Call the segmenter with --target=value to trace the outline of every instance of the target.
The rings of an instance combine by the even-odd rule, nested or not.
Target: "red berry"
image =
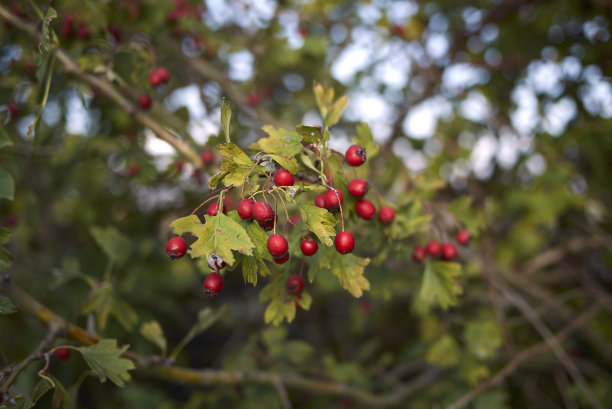
[[[335,240],[335,246],[338,252],[342,254],[346,254],[351,252],[354,248],[355,243],[353,235],[349,231],[344,231],[337,234]]]
[[[138,103],[141,108],[145,110],[149,110],[152,106],[153,102],[151,97],[147,94],[143,94],[139,96],[138,97]]]
[[[436,241],[432,240],[426,244],[426,249],[428,254],[432,257],[438,257],[440,254],[442,249],[440,243]]]
[[[175,167],[177,172],[181,173],[183,171],[185,164],[185,162],[181,160],[180,160],[176,162]]]
[[[18,221],[17,217],[15,214],[9,213],[10,214],[6,214],[4,218],[4,225],[7,227],[11,228],[16,226]]]
[[[376,213],[376,209],[374,205],[369,200],[361,199],[356,202],[355,206],[355,210],[358,216],[366,220],[371,220],[375,213]]]
[[[122,31],[120,27],[116,25],[112,25],[108,27],[108,30],[109,32],[115,40],[116,42],[120,42],[122,40],[123,34],[122,36]]]
[[[300,294],[303,290],[305,282],[303,278],[301,276],[297,275],[292,275],[287,279],[286,286],[287,292],[290,294],[296,295]]]
[[[325,199],[325,194],[320,194],[316,196],[315,201],[315,205],[320,208],[326,208]]]
[[[248,199],[242,199],[238,204],[237,208],[237,212],[241,219],[246,220],[248,221],[253,219],[253,214],[252,212],[255,201]]]
[[[20,116],[20,112],[16,102],[14,100],[10,100],[7,104],[7,108],[9,115],[11,119],[17,118]]]
[[[276,173],[274,177],[274,183],[278,186],[280,187],[285,186],[292,186],[294,183],[294,176],[288,171],[284,169],[282,169],[277,172]]]
[[[245,104],[249,107],[254,107],[258,105],[261,101],[263,98],[263,94],[257,91],[253,91],[246,96]]]
[[[457,249],[454,244],[448,243],[446,243],[442,245],[442,257],[447,260],[452,260],[457,257],[458,254]]]
[[[268,203],[264,201],[257,201],[253,206],[252,212],[253,216],[258,222],[262,223],[267,224],[268,221],[273,220],[274,216],[274,212]]]
[[[462,245],[466,245],[470,242],[471,238],[471,236],[468,230],[462,229],[457,233],[456,238],[457,242]]]
[[[204,281],[204,288],[207,294],[212,295],[216,294],[221,291],[222,287],[223,287],[224,281],[223,277],[217,272],[214,272],[207,275]]]
[[[77,28],[76,33],[79,38],[83,40],[86,40],[90,38],[91,34],[88,26],[84,23],[80,23]]]
[[[69,348],[58,348],[54,353],[57,360],[62,361],[64,361],[68,359],[70,355],[71,351]]]
[[[392,33],[397,36],[402,37],[404,36],[405,32],[405,30],[403,26],[395,24],[391,28]]]
[[[353,196],[358,198],[362,198],[367,192],[369,187],[368,182],[362,179],[353,179],[348,185],[348,192]]]
[[[130,163],[128,167],[128,174],[131,176],[135,176],[139,173],[140,169],[140,167],[138,163]]]
[[[289,260],[289,254],[288,252],[283,255],[279,257],[274,257],[274,259],[275,263],[280,264],[282,264]]]
[[[339,210],[340,206],[343,202],[343,196],[341,191],[336,189],[329,189],[325,194],[325,205],[328,210],[334,212]]]
[[[305,256],[310,256],[314,255],[317,251],[318,249],[318,245],[316,241],[314,239],[310,238],[306,238],[301,242],[300,247],[300,248],[302,252]]]
[[[157,70],[158,75],[161,81],[161,83],[165,83],[169,82],[170,78],[170,73],[167,68],[163,67],[158,67]]]
[[[167,256],[171,259],[177,259],[183,257],[185,254],[187,249],[187,245],[185,241],[182,237],[173,237],[167,242],[166,249]]]
[[[161,84],[162,82],[159,74],[157,70],[155,68],[149,75],[149,81],[151,85],[155,87]]]
[[[204,150],[201,155],[201,159],[204,165],[209,165],[214,163],[215,159],[214,153],[210,150]]]
[[[208,207],[206,213],[210,216],[216,216],[218,213],[218,202],[212,202]],[[223,203],[222,208],[222,213],[225,214],[226,214],[226,208],[225,203]]]
[[[282,257],[288,250],[288,242],[283,236],[274,234],[269,237],[267,243],[267,247],[271,255],[275,257]]]
[[[380,222],[383,224],[388,224],[392,222],[395,218],[395,214],[394,210],[390,207],[386,206],[384,206],[380,208],[378,217]]]
[[[412,260],[416,263],[423,262],[426,257],[426,252],[424,247],[422,246],[416,246],[413,250],[412,256]]]
[[[345,159],[348,164],[353,167],[360,166],[366,161],[366,152],[364,148],[359,145],[351,145],[347,150],[345,154]]]
[[[274,218],[269,220],[268,221],[258,222],[259,226],[265,231],[269,231],[273,229],[274,225]]]

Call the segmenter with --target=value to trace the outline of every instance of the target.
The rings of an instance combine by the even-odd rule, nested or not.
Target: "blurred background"
[[[67,320],[129,346],[142,356],[160,353],[141,333],[143,322],[158,321],[171,347],[179,344],[204,307],[225,312],[211,327],[194,338],[176,358],[179,365],[194,368],[257,369],[347,384],[383,396],[428,377],[394,402],[367,401],[353,394],[287,387],[291,408],[350,408],[373,407],[450,408],[458,402],[477,409],[609,407],[612,403],[611,248],[610,224],[612,131],[612,48],[610,44],[611,3],[606,0],[360,1],[120,0],[6,1],[0,5],[0,225],[11,231],[7,248],[14,260],[0,264],[21,287]],[[208,194],[207,182],[221,163],[215,145],[224,141],[219,118],[223,97],[232,106],[231,140],[245,148],[262,136],[265,124],[286,128],[322,124],[312,90],[313,81],[325,83],[350,100],[341,121],[331,129],[331,147],[344,153],[359,122],[366,121],[382,151],[370,161],[368,180],[396,207],[415,202],[404,228],[422,212],[433,216],[433,226],[392,236],[350,215],[357,238],[356,253],[374,260],[365,272],[372,289],[357,300],[341,288],[333,275],[320,274],[307,287],[314,300],[310,311],[298,311],[294,322],[277,327],[263,324],[264,303],[259,302],[260,287],[244,283],[240,269],[226,272],[224,293],[209,299],[201,289],[207,265],[185,258],[172,262],[163,253],[172,220],[190,213]],[[276,388],[249,383],[197,388],[133,372],[135,380],[122,389],[88,376],[87,366],[75,355],[65,362],[52,361],[50,370],[73,394],[72,408],[144,407],[151,408],[288,408]],[[456,303],[451,309],[417,308],[424,267],[409,260],[414,246],[432,239],[450,241],[459,227],[469,229],[473,243],[460,250],[461,276],[446,284]],[[34,350],[47,331],[34,317],[21,313],[0,317],[0,367],[22,359]],[[154,123],[198,153],[208,152],[203,168],[197,168],[135,113],[139,96],[150,95]],[[509,362],[536,344],[556,345],[551,335],[566,330],[558,351],[547,348],[488,384]],[[37,380],[33,366],[18,378],[13,391],[30,394]],[[169,69],[169,83],[152,88],[148,74],[158,65]],[[301,268],[297,258],[274,272],[283,275]],[[459,401],[471,390],[480,391],[466,401]],[[48,42],[57,42],[60,51],[51,52]],[[47,14],[50,5],[58,16]]]

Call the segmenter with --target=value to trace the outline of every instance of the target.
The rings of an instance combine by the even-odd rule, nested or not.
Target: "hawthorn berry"
[[[316,196],[315,201],[315,205],[320,208],[326,208],[325,198],[325,194],[320,194]]]
[[[83,40],[87,40],[91,37],[91,33],[88,26],[84,23],[80,23],[76,29],[76,33],[79,38]]]
[[[282,257],[288,250],[288,243],[286,239],[281,235],[274,234],[269,237],[267,242],[267,246],[268,250],[273,257]]]
[[[294,176],[288,171],[284,169],[280,169],[282,170],[277,171],[274,177],[274,181],[275,185],[279,187],[286,186],[292,186],[294,183]]]
[[[451,243],[446,243],[442,245],[442,257],[446,260],[452,260],[457,257],[458,254],[457,249],[455,245]]]
[[[18,118],[20,115],[20,111],[17,104],[14,100],[10,100],[7,104],[7,108],[10,118],[13,119]]]
[[[425,259],[427,255],[425,248],[423,246],[417,245],[413,250],[412,256],[412,260],[416,263],[423,262]]]
[[[152,107],[153,101],[150,95],[146,94],[141,94],[143,95],[138,96],[138,103],[141,108],[145,110],[149,110]]]
[[[289,294],[297,295],[301,293],[303,290],[305,282],[303,278],[301,276],[297,275],[291,275],[287,280],[286,285],[286,289]]]
[[[289,260],[289,254],[288,252],[283,255],[279,257],[274,257],[274,259],[275,263],[280,264],[282,264]]]
[[[434,240],[430,240],[426,245],[426,250],[428,254],[432,257],[439,257],[440,254],[442,250],[440,243]]]
[[[204,288],[207,294],[212,295],[216,294],[221,291],[222,287],[223,287],[224,281],[223,277],[217,272],[214,272],[207,275],[204,281]]]
[[[155,87],[161,84],[164,84],[168,82],[170,78],[170,74],[168,70],[164,67],[158,67],[153,69],[149,75],[149,80],[151,85]]]
[[[456,238],[457,242],[462,245],[466,245],[470,242],[471,238],[471,236],[468,230],[462,229],[457,233]]]
[[[274,225],[274,219],[269,219],[271,220],[260,222],[258,222],[259,226],[265,231],[269,231],[273,229]]]
[[[317,251],[318,249],[318,245],[316,241],[314,239],[310,238],[305,238],[300,244],[300,248],[302,252],[305,256],[310,256],[314,255]]]
[[[173,237],[167,242],[166,249],[167,256],[171,259],[177,259],[183,257],[185,254],[187,249],[187,245],[185,241],[182,237]]]
[[[210,216],[216,216],[218,213],[218,202],[215,201],[208,206],[206,213]],[[226,214],[226,208],[225,203],[223,203],[222,208],[222,213],[225,214]]]
[[[366,149],[359,145],[351,145],[347,150],[345,154],[345,159],[347,163],[351,166],[355,167],[360,166],[366,161]]]
[[[368,182],[362,179],[353,179],[348,185],[348,193],[357,198],[361,198],[367,193],[369,186],[368,187]]]
[[[267,224],[267,222],[274,219],[274,212],[268,203],[264,201],[258,201],[253,205],[252,212],[253,216],[261,225],[262,223]]]
[[[128,167],[128,174],[131,176],[136,176],[140,171],[140,167],[138,163],[134,162],[132,163],[130,163]]]
[[[383,224],[390,224],[395,218],[395,214],[394,210],[390,207],[386,206],[384,206],[380,208],[378,217],[380,222]]]
[[[333,188],[334,189],[328,189],[324,196],[325,200],[325,206],[329,211],[334,212],[338,211],[343,202],[343,196],[341,191],[337,189]]]
[[[214,153],[210,150],[204,150],[201,155],[201,159],[204,165],[209,165],[214,163],[215,159]]]
[[[335,245],[336,249],[339,253],[344,254],[350,253],[354,249],[355,243],[353,235],[347,231],[342,231],[336,235],[335,241]]]
[[[249,221],[253,219],[253,207],[255,203],[253,200],[249,199],[242,199],[238,204],[237,208],[237,212],[241,219]]]
[[[69,348],[59,348],[55,350],[54,354],[57,360],[60,361],[64,361],[68,359],[70,355],[71,351]]]
[[[355,206],[355,210],[358,216],[366,220],[371,220],[376,212],[376,208],[371,201],[365,199],[361,199],[356,202]]]

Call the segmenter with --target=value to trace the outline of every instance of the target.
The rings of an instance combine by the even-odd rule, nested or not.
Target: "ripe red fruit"
[[[358,216],[366,220],[371,220],[375,213],[376,213],[376,209],[372,202],[368,200],[362,199],[356,202],[355,206],[355,210]]]
[[[267,243],[267,247],[271,255],[275,257],[282,257],[288,250],[288,243],[286,239],[280,235],[274,234],[269,237]]]
[[[218,202],[215,201],[208,206],[206,213],[210,216],[216,216],[218,213]],[[225,214],[226,214],[226,208],[225,203],[223,203],[222,208],[222,213]]]
[[[122,40],[123,36],[122,31],[120,27],[116,25],[112,25],[108,27],[108,30],[109,32],[115,40],[116,42],[120,42]]]
[[[300,248],[302,252],[305,256],[310,256],[314,255],[317,251],[318,249],[318,245],[316,241],[314,239],[310,238],[306,238],[301,242],[300,247]]]
[[[20,116],[20,112],[17,104],[14,100],[10,100],[7,104],[7,108],[9,115],[11,119],[17,118]]]
[[[325,194],[320,194],[316,196],[315,201],[315,205],[320,208],[326,208],[325,198]]]
[[[345,159],[348,164],[353,167],[360,166],[366,161],[366,153],[365,149],[359,145],[351,145],[347,150],[345,154]]]
[[[416,246],[413,250],[412,256],[412,260],[416,263],[423,262],[426,257],[426,252],[424,247],[419,245],[420,246]]]
[[[390,207],[386,206],[384,206],[380,208],[378,217],[380,222],[383,224],[388,224],[392,222],[395,218],[395,214],[394,210]]]
[[[204,288],[207,294],[212,295],[216,294],[221,291],[222,287],[223,287],[224,281],[223,277],[217,272],[214,272],[207,275],[204,281]]]
[[[252,212],[253,216],[260,224],[267,224],[268,221],[273,220],[274,216],[274,212],[268,203],[264,201],[258,201],[253,205]]]
[[[335,246],[338,252],[342,254],[346,254],[351,252],[354,248],[355,243],[353,235],[349,231],[344,231],[337,234],[335,240]]]
[[[204,150],[201,155],[201,159],[204,165],[209,165],[214,163],[215,159],[214,153],[210,150]]]
[[[253,215],[252,212],[255,201],[248,199],[242,199],[238,204],[237,208],[237,212],[241,219],[246,220],[248,221],[253,219]]]
[[[462,229],[457,233],[456,238],[457,242],[462,245],[466,245],[470,242],[471,238],[471,236],[468,230]]]
[[[280,187],[285,186],[292,186],[294,183],[294,176],[288,171],[284,169],[282,169],[275,173],[274,180],[275,185]]]
[[[149,94],[143,94],[139,96],[138,97],[138,103],[141,108],[145,110],[149,110],[152,107],[153,101]]]
[[[348,193],[357,198],[361,198],[367,193],[369,186],[368,187],[368,182],[362,179],[356,179],[352,180],[348,185]]]
[[[330,211],[334,212],[339,210],[340,206],[343,202],[343,196],[341,191],[336,189],[328,189],[324,196],[325,200],[325,207]]]
[[[258,222],[259,226],[265,231],[269,231],[273,229],[274,225],[274,219],[270,219],[270,220],[262,222]]]
[[[303,290],[305,282],[303,278],[301,276],[297,275],[291,275],[287,280],[286,285],[286,289],[289,294],[297,295],[301,293]]]
[[[263,95],[261,92],[257,91],[253,91],[246,96],[245,104],[249,107],[254,107],[258,105],[261,101],[263,99]]]
[[[131,176],[135,176],[139,173],[140,169],[140,167],[138,163],[130,163],[128,167],[128,174]]]
[[[283,255],[279,257],[274,257],[274,259],[275,263],[280,264],[282,264],[289,260],[289,254],[288,252]]]
[[[426,249],[428,254],[432,257],[438,257],[440,254],[442,249],[440,243],[434,240],[430,240],[426,245]]]
[[[80,23],[77,28],[76,33],[79,38],[83,40],[86,40],[90,38],[91,34],[88,26],[84,23]]]
[[[64,361],[68,359],[70,355],[71,351],[69,348],[58,348],[54,353],[57,360],[62,361]]]
[[[187,245],[185,241],[182,237],[173,237],[167,242],[166,249],[167,256],[171,259],[177,259],[183,257],[185,254],[187,249]]]
[[[162,82],[159,74],[156,68],[154,70],[150,72],[149,77],[149,81],[151,85],[151,86],[155,87],[161,84]]]
[[[454,244],[448,243],[446,243],[442,245],[442,257],[447,260],[452,260],[457,257],[458,254],[457,249]]]

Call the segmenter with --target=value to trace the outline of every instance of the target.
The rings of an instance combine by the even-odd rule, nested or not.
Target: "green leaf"
[[[142,324],[140,329],[140,333],[148,340],[160,348],[162,355],[166,354],[167,345],[167,341],[165,337],[162,329],[160,325],[157,321],[153,320]]]
[[[105,228],[97,226],[91,226],[90,231],[96,242],[108,257],[112,261],[120,263],[126,260],[130,252],[131,243],[129,239],[113,227],[107,227]]]
[[[225,101],[225,99],[223,99],[221,111],[221,122],[225,136],[226,142],[230,144],[230,122],[232,111],[231,112],[231,107]]]
[[[11,231],[7,228],[0,228],[0,271],[4,271],[4,270],[8,269],[12,261],[12,256],[9,252],[4,246],[10,241]]]
[[[321,140],[323,135],[321,129],[318,127],[302,125],[296,126],[296,131],[302,138],[302,143],[306,144],[310,144],[315,143]]]
[[[364,289],[366,291],[370,289],[370,282],[363,276],[365,268],[370,262],[370,258],[361,258],[351,253],[343,255],[331,248],[327,253],[331,271],[338,279],[343,288],[347,290],[355,297],[362,297]]]
[[[468,230],[473,238],[478,237],[480,231],[485,225],[485,219],[484,212],[480,209],[475,208],[472,202],[472,198],[466,195],[458,198],[451,202],[448,207],[448,211],[457,219],[458,219],[464,228]],[[550,198],[546,200],[549,202]],[[543,220],[541,218],[537,220]]]
[[[0,296],[0,315],[6,315],[11,314],[16,312],[17,310],[16,308],[8,298],[3,296]]]
[[[1,123],[0,125],[0,149],[6,146],[11,146],[14,144],[13,143],[5,129]]]
[[[39,408],[48,407],[51,403],[49,397],[45,397],[46,394],[55,389],[55,385],[46,379],[41,379],[34,388],[32,392],[32,399],[30,403],[25,407],[34,408],[41,407]]]
[[[219,256],[229,265],[234,265],[236,259],[231,251],[237,251],[244,255],[252,255],[252,249],[254,245],[244,228],[237,222],[222,213],[220,213],[213,217],[207,215],[205,224],[201,225],[197,216],[191,215],[174,221],[171,226],[176,234],[181,235],[188,232],[194,235],[197,239],[191,246],[189,252],[192,258],[200,257],[204,257],[208,258],[212,252]]]
[[[295,175],[299,169],[298,163],[296,158],[288,158],[280,155],[274,154],[268,154],[267,156],[271,158],[276,162],[283,168],[290,172],[290,173]]]
[[[271,323],[274,325],[278,325],[284,320],[290,322],[295,318],[296,310],[296,299],[298,298],[287,293],[285,286],[285,275],[279,274],[260,291],[260,302],[270,301],[266,308],[264,315],[264,320],[266,324]]]
[[[353,142],[365,148],[366,152],[367,158],[370,159],[376,156],[380,150],[379,146],[375,143],[369,126],[365,121],[356,126],[357,136],[352,138]]]
[[[325,123],[328,128],[338,123],[344,110],[348,104],[348,99],[346,96],[342,96],[332,104],[328,111],[327,116],[325,119]]]
[[[348,103],[348,98],[344,95],[334,102],[334,91],[332,87],[324,87],[320,84],[315,82],[313,87],[315,98],[326,127],[327,128],[332,126],[338,122],[344,110]]]
[[[284,129],[277,129],[269,125],[267,125],[261,128],[265,132],[270,136],[260,139],[249,148],[274,154],[278,154],[287,157],[292,157],[298,154],[302,149],[302,136],[296,132]]]
[[[57,18],[57,13],[51,6],[47,10],[42,26],[41,44],[40,51],[43,56],[52,51],[53,48],[55,48],[55,44],[52,37],[51,32],[50,26],[53,19]]]
[[[127,345],[120,348],[117,347],[117,341],[114,339],[102,339],[97,344],[87,347],[82,347],[76,348],[82,355],[89,367],[99,376],[101,383],[105,383],[108,378],[117,386],[122,387],[131,379],[130,375],[127,371],[135,369],[134,363],[131,360],[120,357],[129,349]]]
[[[0,199],[5,198],[3,199],[13,200],[14,196],[15,185],[13,178],[9,172],[5,168],[0,167]]]
[[[396,217],[393,223],[388,226],[389,233],[392,239],[399,240],[404,239],[416,233],[427,231],[431,225],[432,215],[424,213],[420,201],[413,201],[401,206],[396,212]]]
[[[183,348],[197,336],[209,328],[221,318],[231,312],[231,307],[228,305],[224,305],[216,310],[207,307],[199,311],[196,323],[192,326],[187,334],[175,348],[169,356],[171,359],[175,359]]]
[[[428,362],[441,367],[448,367],[456,365],[459,361],[460,355],[460,350],[455,340],[450,335],[445,335],[440,338],[432,345],[427,350],[425,357]]]
[[[94,290],[83,306],[83,314],[95,313],[97,317],[97,323],[100,328],[105,329],[109,316],[113,315],[126,330],[131,331],[133,327],[138,321],[138,315],[124,300],[120,298],[110,283],[107,283],[102,286]]]
[[[502,333],[496,322],[491,320],[482,321],[469,322],[465,329],[464,338],[468,349],[479,359],[487,359],[493,357],[501,345],[503,340]]]
[[[219,145],[219,153],[225,158],[220,167],[222,172],[226,173],[223,179],[223,183],[227,186],[242,186],[249,172],[257,173],[259,169],[254,169],[254,164],[244,151],[243,151],[236,145],[232,143],[228,143]],[[217,175],[214,179],[215,187],[219,181],[219,177]]]
[[[499,389],[492,389],[483,393],[474,400],[474,409],[508,409],[508,397],[506,391],[498,388]]]
[[[419,295],[419,302],[424,304],[425,307],[430,307],[435,301],[441,308],[446,309],[450,306],[456,305],[458,301],[458,295],[462,294],[462,289],[456,279],[461,273],[461,264],[442,261],[436,261],[434,262],[426,262],[424,275]]]
[[[328,211],[311,204],[305,203],[298,203],[298,207],[302,219],[308,229],[315,234],[322,243],[327,246],[332,246],[333,242],[332,237],[336,235],[334,227],[337,222],[336,218]]]

